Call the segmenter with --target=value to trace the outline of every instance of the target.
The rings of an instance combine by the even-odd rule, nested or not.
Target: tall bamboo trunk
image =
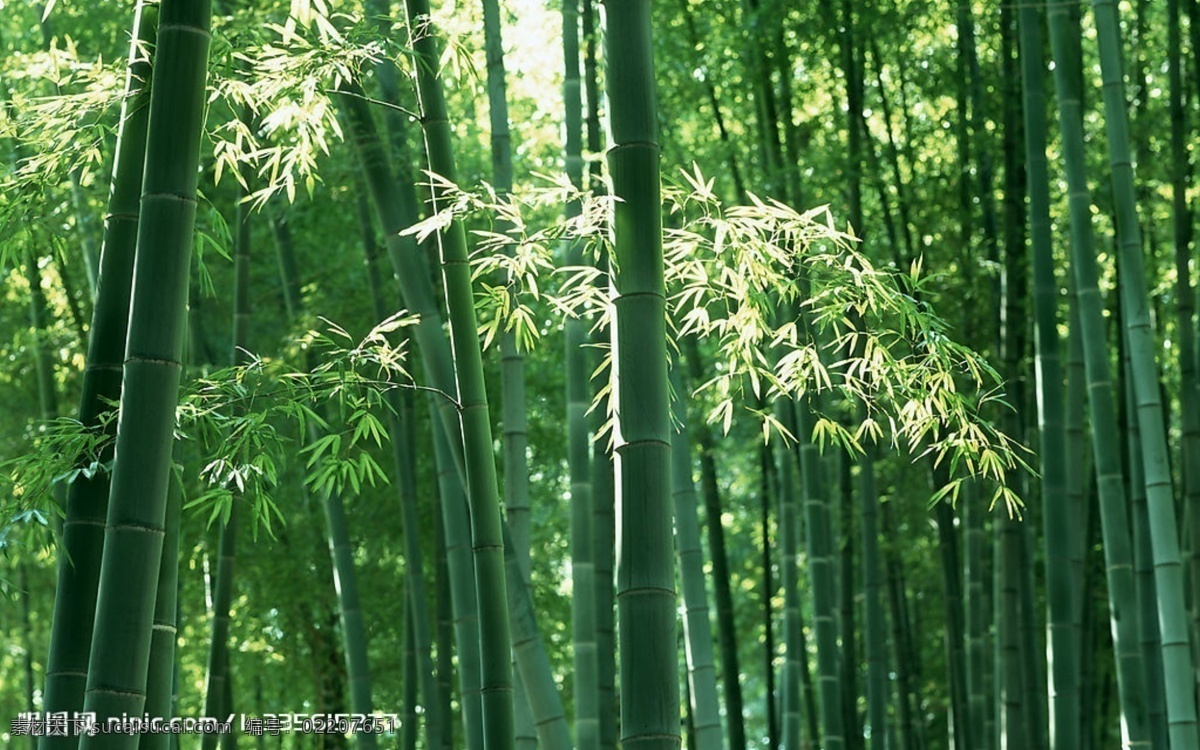
[[[121,365],[125,344],[149,109],[150,51],[144,45],[152,45],[157,24],[157,7],[139,3],[136,9],[118,135],[100,265],[102,280],[93,309],[86,367],[83,376],[79,421],[88,427],[96,427],[109,402],[121,398]],[[82,710],[94,616],[110,478],[105,470],[77,477],[68,490],[62,537],[43,706],[43,711],[72,713]],[[44,750],[65,750],[76,745],[78,738],[42,737],[40,747]],[[100,454],[101,463],[112,459],[111,448]],[[108,429],[115,434],[115,419]]]
[[[676,644],[676,604],[670,485],[670,440],[664,274],[657,127],[650,0],[611,0],[606,6],[606,55],[611,135],[608,162],[614,196],[613,221],[614,254],[610,284],[613,309],[614,429],[617,536],[617,592],[622,746],[649,750],[677,750],[680,742],[679,695]]]
[[[1200,745],[1200,732],[1197,727],[1195,675],[1190,643],[1190,625],[1186,610],[1182,566],[1156,354],[1157,347],[1150,315],[1128,133],[1128,113],[1125,100],[1118,7],[1110,0],[1097,0],[1093,3],[1100,54],[1106,127],[1117,217],[1122,318],[1128,341],[1138,415],[1158,602],[1158,612],[1168,717],[1172,747],[1192,747]]]
[[[568,450],[568,467],[570,476],[572,581],[573,585],[572,622],[574,645],[575,734],[580,750],[598,750],[600,746],[599,687],[599,666],[596,638],[595,530],[592,494],[591,451],[587,414],[591,399],[585,348],[587,323],[574,313],[564,321]],[[562,42],[565,68],[563,86],[564,108],[564,158],[566,175],[577,190],[583,186],[582,111],[579,38],[579,0],[565,0],[562,4]],[[584,263],[582,243],[577,241],[566,246],[565,264],[577,268]],[[564,217],[569,220],[580,215],[582,208],[579,201],[571,200],[564,207]]]
[[[173,696],[176,662],[179,577],[179,521],[182,508],[182,484],[179,475],[173,473],[169,486],[165,522],[166,532],[158,582],[149,666],[147,677],[147,697],[144,712],[151,717],[168,718],[174,716]],[[149,733],[141,735],[138,750],[168,750],[171,735],[163,733]]]
[[[673,356],[669,380],[676,397],[672,407],[676,430],[671,441],[672,489],[674,500],[676,545],[683,591],[684,607],[683,627],[688,678],[688,704],[692,725],[689,733],[696,750],[719,750],[723,747],[712,636],[704,571],[703,551],[701,547],[696,492],[692,476],[692,459],[688,436],[687,393],[680,373],[681,361]]]
[[[807,401],[794,404],[798,456],[801,473],[801,495],[804,511],[805,542],[812,595],[814,628],[816,634],[822,746],[826,750],[842,750],[845,746],[845,721],[843,701],[843,685],[839,675],[838,626],[835,607],[836,581],[831,543],[833,538],[830,505],[820,474],[820,463],[817,447],[811,442],[812,420]]]
[[[776,472],[779,504],[778,517],[778,532],[780,556],[780,576],[783,589],[783,638],[785,646],[785,658],[780,679],[782,694],[782,741],[785,748],[803,748],[801,735],[802,667],[808,656],[802,648],[803,639],[798,571],[800,521],[796,490],[798,485],[795,472],[796,459],[781,439],[777,448]],[[776,408],[777,416],[785,426],[794,422],[787,413],[787,402],[781,401]],[[819,735],[811,733],[807,741],[814,746],[818,745]],[[768,700],[775,700],[773,694]]]
[[[512,750],[515,742],[508,610],[503,552],[499,491],[492,449],[491,429],[465,232],[461,222],[455,220],[439,234],[440,250],[464,451],[480,631],[481,683],[485,750]],[[418,92],[429,170],[452,182],[456,179],[450,124],[439,70],[440,44],[432,28],[414,40]],[[410,29],[430,23],[428,0],[406,0]],[[433,188],[434,209],[438,210],[446,199],[441,188]]]
[[[613,566],[615,539],[614,512],[614,475],[613,458],[606,441],[594,441],[592,448],[592,499],[594,526],[594,571],[596,598],[596,623],[599,735],[602,750],[612,750],[617,744],[617,709],[614,684],[615,680],[614,601]],[[599,84],[598,59],[600,52],[596,13],[591,0],[582,0],[581,27],[584,46],[583,84],[587,110],[585,115],[587,151],[597,157],[602,150],[600,111],[601,88]],[[599,347],[612,340],[607,326],[599,326],[592,329],[589,342],[598,350],[593,356],[593,366],[600,362]],[[603,191],[602,164],[598,159],[591,161],[588,177],[589,190],[598,194]],[[592,411],[591,432],[599,435],[606,420],[607,409],[597,408]],[[594,261],[604,280],[598,283],[602,288],[607,286],[608,258],[603,253]],[[598,393],[604,384],[597,382],[592,385]]]
[[[721,661],[721,673],[728,727],[729,746],[739,750],[745,747],[745,736],[737,628],[735,623],[733,599],[720,489],[718,485],[714,440],[708,425],[701,421],[694,425],[693,434],[700,453],[701,491],[705,508],[705,527],[711,563],[716,606],[719,654]],[[688,336],[684,343],[691,383],[702,382],[704,366],[695,336]]]
[[[407,594],[406,671],[414,677],[411,686],[406,678],[405,689],[415,692],[419,681],[427,743],[430,748],[440,748],[444,728],[441,707],[438,702],[431,653],[432,641],[430,633],[423,559],[420,541],[420,526],[416,480],[415,432],[413,422],[412,394],[409,390],[401,394],[392,389],[384,395],[388,407],[387,422],[397,478],[398,494],[404,528],[405,583]],[[370,219],[370,213],[365,196],[360,189],[358,203],[359,222],[363,233],[364,259],[374,318],[382,322],[391,314],[378,265],[378,247]],[[408,741],[415,744],[415,732],[409,731]],[[411,701],[406,701],[405,709],[410,711]],[[411,655],[407,647],[411,644]]]
[[[230,660],[229,649],[230,608],[233,596],[233,583],[238,529],[242,498],[240,493],[234,493],[228,515],[224,520],[220,534],[217,578],[209,651],[204,711],[206,716],[224,720],[232,711],[232,706],[224,703],[224,695],[230,676],[226,671]],[[233,315],[230,360],[233,365],[244,365],[248,360],[250,309],[249,283],[251,228],[246,188],[240,188],[236,213],[237,238],[234,261]],[[206,733],[201,744],[204,750],[215,748],[218,737],[216,733]],[[241,177],[248,183],[253,177],[249,169],[243,168]]]
[[[502,399],[504,500],[521,567],[527,571],[529,566],[528,516],[529,511],[524,369],[524,359],[514,331],[504,330],[500,334]],[[493,184],[502,198],[511,192],[513,181],[512,153],[499,4],[497,0],[483,0]],[[520,672],[514,668],[514,713],[516,725],[516,741],[519,749],[532,750],[537,740],[534,720]],[[505,232],[509,227],[499,221],[494,231]]]
[[[1066,437],[1057,306],[1059,286],[1055,277],[1050,219],[1049,174],[1046,158],[1045,108],[1043,82],[1042,42],[1037,9],[1023,6],[1019,14],[1029,207],[1035,318],[1034,338],[1039,437],[1047,587],[1052,722],[1055,747],[1076,747],[1079,728],[1079,639],[1076,616],[1079,606],[1079,588],[1070,560],[1077,534],[1066,492]]]
[[[167,490],[183,347],[201,132],[203,124],[211,10],[209,0],[163,0],[156,56],[159,71],[152,88],[143,189],[134,273],[137,284],[131,301],[115,458],[84,707],[101,721],[120,714],[139,715],[143,712],[154,604],[163,544]],[[88,750],[134,748],[137,735],[98,734],[82,738],[80,746]]]

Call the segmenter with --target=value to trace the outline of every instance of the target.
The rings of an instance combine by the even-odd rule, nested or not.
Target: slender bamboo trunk
[[[613,384],[615,403],[614,435],[616,480],[618,621],[620,650],[622,746],[651,750],[676,750],[680,744],[679,695],[676,644],[676,604],[670,485],[670,438],[665,301],[657,128],[650,0],[610,0],[606,6],[606,57],[612,143],[607,155],[615,202],[613,220],[614,254],[610,285],[613,310]]]
[[[84,706],[102,722],[114,716],[143,713],[154,604],[162,552],[167,490],[180,374],[194,216],[200,140],[203,123],[211,9],[208,0],[187,3],[163,0],[156,58],[160,64],[151,95],[146,161],[134,277],[150,281],[134,290],[129,318],[116,449]],[[98,734],[82,738],[80,746],[86,750],[112,750],[136,747],[136,735]]]
[[[228,676],[229,656],[228,648],[237,532],[240,513],[236,498],[228,518],[222,526],[219,538],[217,565],[213,588],[213,605],[210,640],[207,663],[204,708],[204,715],[223,722],[230,709],[224,702]],[[221,735],[216,732],[205,732],[202,741],[202,749],[212,750],[216,747]]]
[[[439,234],[441,260],[463,442],[479,623],[484,750],[511,750],[515,743],[508,608],[503,553],[499,490],[492,450],[491,429],[465,232],[461,222],[455,220]],[[452,183],[456,178],[450,126],[439,69],[441,43],[431,27],[414,39],[417,85],[429,169]],[[406,0],[410,28],[430,25],[429,0]],[[446,198],[437,186],[432,190],[435,211]]]
[[[572,620],[574,647],[575,734],[580,750],[596,750],[600,747],[599,684],[596,627],[595,539],[590,446],[587,416],[590,400],[585,344],[587,324],[579,317],[569,314],[564,323],[568,449],[568,464],[570,476],[572,581],[573,585]],[[564,149],[565,171],[574,187],[581,190],[583,182],[582,136],[582,111],[579,38],[579,0],[565,0],[562,4],[562,37],[565,68],[563,85],[565,138]],[[565,262],[567,266],[582,266],[584,261],[582,243],[577,241],[566,246]],[[579,215],[582,209],[580,202],[574,199],[564,206],[564,217],[569,220]]]
[[[217,580],[208,661],[204,711],[206,716],[224,720],[231,711],[231,706],[222,704],[229,677],[225,671],[230,659],[229,646],[230,608],[231,604],[238,529],[242,498],[239,493],[235,493],[220,535]],[[248,205],[244,201],[249,190],[241,188],[236,211],[237,236],[234,263],[233,318],[230,360],[233,365],[245,364],[248,360],[250,309],[249,283],[251,228]],[[203,750],[215,749],[218,737],[215,733],[206,733],[202,741]],[[241,177],[249,183],[253,176],[248,169],[243,169]]]
[[[1004,190],[1002,228],[1003,250],[1000,346],[1007,380],[1012,384],[1012,402],[1021,405],[1022,413],[1014,411],[1007,415],[1005,430],[1023,445],[1028,429],[1022,414],[1028,409],[1027,380],[1022,363],[1029,354],[1029,267],[1027,263],[1026,242],[1029,222],[1026,218],[1027,173],[1026,162],[1038,160],[1038,147],[1027,149],[1022,120],[1023,110],[1018,10],[1007,5],[1000,8],[1002,69],[1004,84],[1003,126]],[[1007,740],[1022,737],[1026,731],[1026,704],[1035,698],[1018,693],[1023,670],[1020,643],[1013,626],[1019,621],[1021,600],[1020,586],[1026,579],[1017,560],[1018,544],[1030,536],[1030,522],[1000,515],[993,520],[993,671],[990,684],[996,692],[988,715],[995,723],[990,737],[994,747],[1000,750]],[[1047,378],[1058,385],[1059,407],[1057,441],[1066,441],[1061,419],[1062,368]],[[1066,508],[1065,487],[1059,487],[1059,503]],[[1069,581],[1070,572],[1068,543],[1068,559],[1061,564]],[[1044,123],[1040,144],[1044,166]],[[1022,482],[1019,490],[1026,497],[1028,483]],[[1052,330],[1057,344],[1057,327]],[[1053,359],[1058,363],[1057,348]]]
[[[996,623],[1000,654],[999,679],[1001,707],[1000,750],[1017,750],[1024,747],[1026,739],[1025,712],[1026,703],[1022,681],[1022,665],[1019,632],[1019,599],[1017,585],[1020,574],[1019,567],[1023,562],[1020,552],[1019,521],[1014,518],[1001,519],[999,526],[999,554],[998,565],[1001,570],[1002,585]]]
[[[163,552],[158,581],[147,684],[145,711],[152,718],[169,718],[174,716],[173,696],[176,667],[179,576],[179,521],[182,510],[182,486],[180,477],[173,473],[168,492]],[[138,750],[168,750],[171,735],[164,733],[146,733],[141,736],[138,746]]]
[[[800,645],[803,639],[800,611],[798,569],[800,521],[796,495],[795,458],[782,442],[777,448],[777,471],[780,566],[780,575],[783,592],[784,609],[783,618],[783,638],[785,646],[785,658],[780,679],[782,694],[782,741],[785,748],[802,748],[801,700],[802,696],[801,663],[808,658]],[[791,424],[786,413],[786,402],[780,402],[776,410],[784,425]],[[807,738],[812,745],[817,745],[818,735]]]
[[[772,456],[773,447],[764,444],[760,449],[760,518],[762,585],[762,604],[763,652],[765,656],[764,672],[766,687],[764,713],[766,717],[767,747],[771,750],[777,750],[779,743],[778,721],[775,706],[775,672],[776,650],[774,633],[772,600],[778,589],[772,573],[772,538],[770,516],[771,503],[779,495],[772,489],[778,484],[775,480],[775,463]]]
[[[416,750],[417,745],[418,725],[416,708],[420,699],[418,683],[420,679],[419,668],[417,664],[417,649],[415,643],[413,611],[410,601],[406,597],[403,664],[404,674],[403,700],[401,708],[400,750]],[[430,747],[441,748],[440,739],[438,744],[429,743]],[[436,691],[432,701],[436,704]]]
[[[741,684],[741,670],[738,653],[738,640],[734,616],[733,596],[724,526],[722,505],[716,470],[714,440],[707,424],[700,421],[693,427],[692,433],[700,452],[701,491],[705,507],[705,521],[716,603],[718,642],[721,661],[721,673],[728,724],[729,747],[738,750],[745,747],[744,706]],[[703,366],[700,351],[695,337],[688,336],[684,343],[690,382],[701,382],[703,378]]]
[[[1028,170],[1029,216],[1034,284],[1035,344],[1040,456],[1045,529],[1044,537],[1049,637],[1048,660],[1051,666],[1050,694],[1054,747],[1073,748],[1078,744],[1079,718],[1079,636],[1076,615],[1079,609],[1079,587],[1069,559],[1078,542],[1066,490],[1067,444],[1064,416],[1062,368],[1060,364],[1057,304],[1059,286],[1055,277],[1050,221],[1049,176],[1046,154],[1043,47],[1037,9],[1023,6],[1019,11],[1026,148],[1026,166]]]
[[[1179,0],[1168,0],[1168,48],[1170,93],[1172,213],[1175,250],[1178,356],[1180,375],[1180,403],[1183,457],[1182,466],[1184,519],[1187,525],[1182,538],[1188,540],[1187,569],[1190,586],[1191,624],[1194,654],[1198,653],[1200,630],[1200,467],[1200,388],[1197,377],[1197,358],[1194,291],[1191,284],[1190,258],[1194,229],[1187,196],[1190,179],[1186,140],[1187,134]]]
[[[504,500],[522,568],[527,570],[529,565],[528,518],[529,514],[524,358],[518,346],[515,331],[503,330],[501,336],[502,425]],[[513,180],[512,154],[499,4],[496,0],[483,0],[493,184],[502,198],[511,192]],[[524,682],[518,670],[514,669],[514,711],[517,746],[529,750],[536,746],[536,732]],[[494,231],[505,232],[509,227],[499,222]]]
[[[1063,152],[1069,191],[1072,261],[1084,350],[1094,451],[1109,586],[1110,618],[1117,657],[1117,679],[1128,742],[1145,742],[1147,735],[1144,683],[1140,658],[1135,610],[1137,597],[1132,574],[1132,554],[1118,445],[1114,398],[1101,313],[1091,221],[1090,198],[1084,173],[1084,155],[1079,83],[1079,59],[1072,54],[1073,26],[1064,7],[1048,4]]]
[[[16,564],[20,602],[20,634],[22,657],[22,669],[24,677],[24,711],[32,715],[36,711],[33,651],[34,650],[30,601],[31,593],[28,578],[28,563],[23,559]],[[32,732],[29,736],[30,748],[36,750],[38,738]]]
[[[859,460],[858,490],[860,510],[863,582],[865,599],[864,608],[865,645],[867,660],[867,683],[868,721],[871,750],[888,750],[892,747],[887,717],[889,698],[888,675],[890,670],[887,658],[887,624],[881,600],[883,585],[878,538],[879,533],[877,508],[879,499],[876,488],[874,455],[869,450]]]
[[[904,747],[910,750],[923,750],[927,746],[921,706],[919,662],[911,641],[912,628],[908,612],[906,588],[903,581],[901,561],[893,544],[889,544],[884,547],[892,639],[897,669],[897,686],[899,694],[899,711]],[[884,539],[895,539],[896,530],[892,518],[891,503],[882,505],[882,527]]]
[[[941,502],[935,510],[944,587],[945,617],[945,635],[951,711],[950,722],[953,734],[955,748],[972,748],[973,729],[966,720],[968,695],[964,646],[963,600],[960,573],[961,566],[957,540],[954,530],[954,510],[945,502]]]
[[[793,433],[796,437],[800,469],[807,557],[813,601],[814,630],[816,635],[820,702],[821,747],[827,750],[842,750],[845,746],[845,721],[841,680],[839,676],[838,627],[835,608],[836,584],[831,543],[833,539],[830,504],[821,480],[819,454],[811,440],[812,424],[807,402],[794,404],[796,428]]]
[[[405,584],[407,592],[408,611],[406,641],[411,641],[413,653],[410,671],[419,679],[427,744],[431,748],[440,748],[444,722],[438,701],[432,662],[423,557],[420,541],[420,522],[417,504],[415,438],[411,390],[400,393],[392,389],[384,395],[388,408],[387,422],[397,479],[399,501],[403,518],[404,533]],[[363,235],[364,259],[374,318],[382,322],[391,314],[378,265],[378,247],[370,219],[370,213],[365,196],[360,189],[358,204],[359,220]]]
[[[843,450],[829,457],[830,470],[839,476],[829,483],[837,488],[838,500],[835,519],[836,538],[840,540],[838,557],[839,567],[836,584],[839,599],[837,628],[841,638],[841,655],[840,662],[842,706],[846,750],[860,750],[863,746],[862,724],[859,717],[858,704],[859,687],[858,680],[862,662],[858,647],[855,602],[859,588],[855,582],[854,485],[851,475],[851,459]]]
[[[87,363],[83,376],[79,421],[87,427],[96,428],[109,402],[120,398],[123,360],[145,151],[149,96],[150,54],[142,45],[152,45],[157,24],[157,7],[139,3],[135,12],[131,44],[101,256],[101,283],[93,309]],[[110,474],[104,470],[77,477],[68,490],[46,675],[43,711],[74,713],[83,709],[83,704],[107,508]],[[39,746],[44,750],[67,750],[77,745],[77,738],[43,737]],[[112,459],[112,449],[106,449],[99,458],[103,463]],[[115,435],[115,419],[107,429]]]
[[[687,393],[680,372],[681,362],[674,356],[670,372],[670,384],[677,397],[672,406],[676,428],[672,440],[672,491],[674,496],[676,545],[683,590],[684,607],[683,628],[688,677],[688,704],[692,725],[689,735],[693,737],[696,750],[720,750],[723,746],[712,636],[704,571],[704,558],[701,546],[695,487],[692,475],[692,460],[688,435]]]
[[[967,716],[972,725],[972,747],[987,747],[983,718],[987,709],[985,692],[984,665],[986,657],[984,599],[991,594],[986,589],[987,576],[983,566],[985,527],[977,485],[973,483],[964,490],[961,506],[964,531],[964,579],[966,583],[964,601],[964,648],[966,659]]]
[[[436,699],[439,715],[450,717],[453,676],[452,644],[454,624],[445,537],[443,529],[443,514],[437,511],[434,515],[435,521],[435,608],[437,612],[437,690]],[[442,750],[454,749],[454,722],[447,721],[442,738]],[[438,499],[439,510],[444,500]]]
[[[615,544],[614,505],[614,471],[613,458],[606,441],[600,440],[592,444],[592,491],[594,527],[594,569],[596,600],[596,627],[598,688],[597,699],[601,750],[613,750],[617,745],[618,721],[615,688],[614,594],[613,563]],[[592,0],[582,0],[581,15],[581,29],[584,46],[583,84],[587,109],[585,115],[587,152],[598,157],[602,150],[602,131],[600,119],[599,38]],[[588,177],[589,190],[598,193],[603,191],[602,164],[596,159],[591,162]],[[598,327],[591,330],[590,343],[597,349],[612,339],[608,327]],[[598,408],[592,411],[591,434],[599,434],[606,419],[607,409]],[[605,281],[597,283],[607,285],[608,257],[597,257],[595,262]],[[597,366],[601,357],[598,353],[593,355],[593,364]],[[598,381],[594,386],[598,391],[602,386]]]
[[[1127,430],[1127,458],[1129,469],[1132,538],[1139,607],[1138,618],[1144,679],[1147,691],[1146,702],[1151,748],[1170,747],[1166,714],[1161,643],[1156,612],[1157,590],[1154,577],[1153,559],[1140,447],[1141,439],[1130,376],[1131,369],[1126,346],[1122,364],[1125,375],[1125,387],[1121,389],[1129,416]]]

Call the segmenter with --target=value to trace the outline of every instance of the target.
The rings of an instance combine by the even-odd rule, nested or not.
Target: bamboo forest
[[[40,750],[1200,750],[1200,264],[1195,248],[1200,182],[1200,2],[1196,0],[823,0],[0,0],[0,747]]]

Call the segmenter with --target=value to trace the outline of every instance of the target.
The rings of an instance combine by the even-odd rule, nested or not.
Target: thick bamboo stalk
[[[1042,492],[1049,632],[1048,659],[1050,664],[1051,714],[1055,747],[1074,747],[1079,739],[1079,636],[1076,615],[1080,607],[1079,590],[1069,557],[1078,544],[1067,493],[1063,374],[1060,362],[1057,305],[1059,286],[1055,277],[1050,219],[1049,176],[1046,153],[1043,47],[1037,9],[1023,6],[1019,14],[1029,206],[1028,218],[1032,247],[1035,360]]]
[[[157,8],[139,3],[135,12],[130,53],[116,149],[100,266],[101,281],[93,310],[86,367],[83,376],[79,421],[88,427],[96,427],[109,402],[121,398],[121,364],[124,351],[143,170],[149,95],[150,57],[145,45],[152,45],[157,24]],[[105,470],[78,477],[68,490],[46,675],[43,711],[72,713],[82,710],[104,534],[110,476]],[[42,737],[40,747],[44,750],[67,750],[77,745],[78,738]],[[106,449],[99,458],[104,463],[112,458],[111,449]],[[115,435],[115,419],[108,429]]]
[[[676,603],[670,486],[670,441],[664,271],[654,70],[650,0],[611,0],[606,5],[606,56],[611,134],[608,162],[615,200],[613,219],[614,253],[610,289],[613,308],[614,428],[617,535],[617,592],[622,747],[641,750],[677,750],[680,742],[679,695],[676,644]]]
[[[145,168],[134,277],[146,281],[134,289],[129,320],[115,458],[84,707],[101,721],[117,716],[143,713],[154,603],[162,551],[167,491],[180,373],[197,186],[200,137],[203,125],[211,8],[209,0],[163,0],[156,57],[159,65],[151,96]],[[87,750],[113,750],[137,747],[136,735],[114,734],[86,735],[79,745]]]

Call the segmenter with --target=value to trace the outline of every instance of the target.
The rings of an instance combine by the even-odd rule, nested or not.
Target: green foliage
[[[952,477],[930,500],[955,499],[966,477],[983,477],[996,483],[991,505],[1002,502],[1010,514],[1018,514],[1022,501],[1010,485],[1013,470],[1031,471],[1017,445],[982,416],[981,411],[1002,400],[1001,377],[977,352],[949,337],[949,326],[929,305],[935,291],[917,259],[907,273],[876,267],[853,234],[838,230],[828,206],[800,212],[779,201],[749,195],[749,206],[728,206],[713,192],[713,183],[696,165],[663,193],[667,208],[680,227],[666,229],[664,243],[669,310],[679,336],[694,335],[716,342],[718,364],[712,377],[697,389],[718,395],[708,419],[729,433],[739,404],[762,421],[764,435],[793,436],[766,410],[746,405],[781,397],[801,399],[810,394],[836,394],[830,403],[864,403],[866,418],[849,427],[834,415],[817,415],[811,439],[823,449],[828,445],[856,453],[884,439],[915,457],[932,456],[936,466],[947,461]],[[593,267],[554,266],[553,253],[564,242],[584,242],[591,257],[608,250],[607,215],[614,199],[574,190],[565,176],[501,197],[487,184],[474,191],[463,190],[435,174],[428,177],[448,198],[442,210],[404,231],[422,241],[449,225],[454,216],[491,216],[506,232],[479,230],[472,262],[476,278],[506,278],[506,284],[481,283],[482,333],[486,345],[500,330],[514,332],[524,347],[532,347],[538,335],[533,323],[544,298],[564,315],[576,315],[608,325],[608,294],[596,284],[601,273]],[[540,206],[580,199],[582,214],[534,230],[522,216]]]
[[[309,370],[291,368],[285,361],[251,356],[245,364],[220,369],[185,385],[177,413],[177,438],[194,443],[203,459],[198,474],[202,490],[184,506],[206,516],[208,523],[227,519],[236,496],[250,503],[255,534],[260,524],[274,537],[274,524],[286,521],[275,492],[281,468],[295,449],[284,426],[293,427],[297,434],[307,434],[308,423],[316,423],[322,432],[315,442],[300,447],[298,454],[304,457],[305,483],[315,493],[359,494],[363,487],[389,482],[371,449],[381,449],[388,436],[379,415],[388,405],[383,393],[393,388],[416,388],[405,368],[405,346],[388,340],[396,331],[415,324],[416,318],[402,311],[382,322],[356,343],[345,329],[325,319],[325,331],[310,330],[298,342],[300,348],[323,352],[321,364]],[[49,508],[52,486],[69,483],[77,476],[112,470],[97,459],[107,440],[102,425],[90,430],[76,420],[61,418],[34,426],[26,451],[0,464],[1,478],[10,499],[2,510],[5,517]],[[330,404],[336,409],[337,420],[319,417],[316,407]],[[115,409],[103,416],[102,424],[115,417]]]
[[[6,143],[12,157],[0,164],[0,233],[7,236],[24,227],[42,225],[47,215],[43,207],[73,174],[84,185],[93,181],[103,162],[103,149],[113,130],[114,114],[119,110],[123,88],[124,60],[105,62],[102,58],[86,59],[69,39],[65,46],[8,59],[3,71],[6,81],[0,91],[5,100],[0,108],[0,143]],[[0,262],[15,262],[17,246],[6,242],[0,249]]]

